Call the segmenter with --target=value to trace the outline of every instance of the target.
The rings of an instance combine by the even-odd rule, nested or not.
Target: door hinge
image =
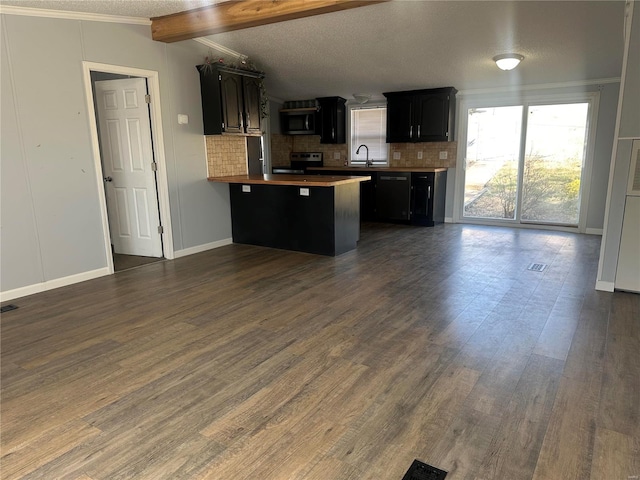
[[[151,163],[151,168],[153,172],[157,172],[158,168],[157,164],[155,161]]]
[[[158,226],[158,232],[159,234],[163,234],[164,233],[164,229],[163,226],[159,225],[161,226]]]
[[[149,94],[146,94],[145,97],[145,102],[148,104],[152,103],[151,102],[151,98]]]

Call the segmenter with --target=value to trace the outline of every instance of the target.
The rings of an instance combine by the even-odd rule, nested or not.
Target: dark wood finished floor
[[[626,480],[640,474],[640,295],[594,291],[600,237],[556,232],[454,225],[425,228],[373,224],[363,227],[359,249],[335,258],[246,246],[233,245],[172,261],[166,261],[13,301],[20,309],[2,315],[2,478],[91,480],[134,479],[199,479],[400,480],[415,457],[449,472],[447,479],[562,480]],[[526,270],[530,262],[549,265],[542,273]]]
[[[156,258],[158,257],[150,257],[130,255],[118,254],[113,254],[114,269],[116,273],[117,272],[134,268],[144,265],[161,261],[165,261],[164,257]]]

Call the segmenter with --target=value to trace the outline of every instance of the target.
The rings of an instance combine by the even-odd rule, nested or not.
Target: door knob
[[[113,180],[111,176],[106,176],[105,178],[104,176],[104,181],[107,182],[112,182]]]

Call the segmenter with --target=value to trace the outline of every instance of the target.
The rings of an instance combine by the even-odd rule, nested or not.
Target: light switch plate
[[[250,193],[251,191],[251,186],[249,185],[242,185],[242,192],[245,193]]]
[[[399,152],[394,152],[393,155],[393,159],[395,160],[399,160],[401,157],[401,153]]]
[[[307,196],[307,198],[310,194],[309,188],[300,188],[300,196]]]
[[[447,160],[448,158],[448,152],[446,151],[440,151],[439,154],[439,159],[442,160]]]

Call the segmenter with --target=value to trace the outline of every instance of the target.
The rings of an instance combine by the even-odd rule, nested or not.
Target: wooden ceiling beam
[[[153,40],[169,43],[225,32],[285,21],[355,8],[384,2],[390,0],[368,0],[364,1],[352,0],[231,0],[222,3],[165,16],[153,18],[151,27]]]

